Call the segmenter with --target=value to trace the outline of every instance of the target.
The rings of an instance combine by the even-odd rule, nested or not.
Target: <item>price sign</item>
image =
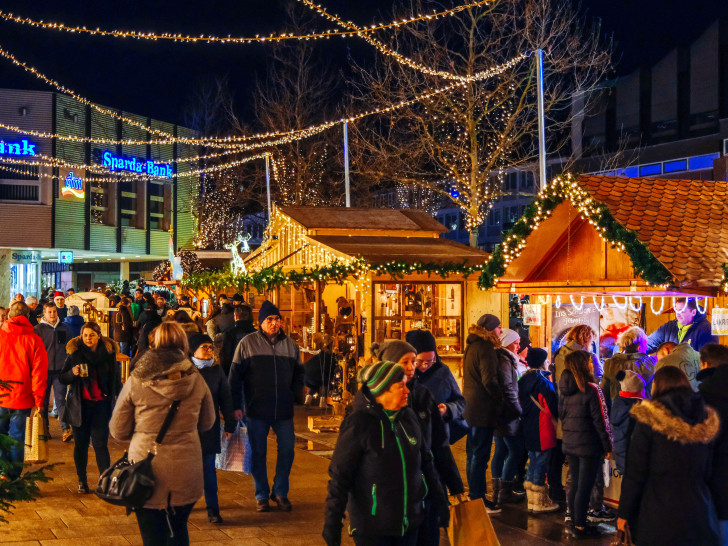
[[[728,308],[714,308],[712,311],[711,323],[713,335],[728,335]]]
[[[542,314],[542,304],[523,304],[523,324],[526,325],[541,326],[542,324],[541,318]]]

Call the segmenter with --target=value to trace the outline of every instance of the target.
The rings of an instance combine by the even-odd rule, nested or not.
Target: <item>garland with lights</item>
[[[196,252],[188,250],[180,250],[178,254],[184,275],[189,275],[200,274],[206,271],[199,259]],[[159,282],[159,281],[170,280],[170,273],[171,265],[169,260],[164,260],[157,265],[153,272],[153,280]]]
[[[332,281],[340,285],[348,278],[360,279],[369,273],[384,274],[400,280],[409,274],[419,274],[436,275],[445,279],[452,275],[461,275],[466,278],[483,269],[484,265],[474,265],[447,263],[415,263],[389,262],[385,264],[372,265],[362,258],[357,258],[348,263],[336,260],[327,265],[310,268],[305,267],[300,270],[285,271],[280,267],[265,268],[257,272],[236,274],[229,270],[193,273],[185,276],[181,283],[183,287],[190,289],[206,289],[215,292],[228,288],[234,288],[240,292],[252,287],[260,292],[291,284],[298,287],[305,282],[320,281]]]
[[[728,264],[724,263],[723,265],[722,263],[723,274],[723,278],[721,282],[720,287],[725,293],[728,293]]]
[[[507,265],[518,256],[526,245],[525,239],[565,200],[569,200],[583,218],[594,226],[600,236],[615,248],[627,253],[631,260],[636,274],[649,283],[655,285],[665,285],[673,282],[673,276],[662,263],[658,261],[646,245],[639,240],[635,231],[625,228],[613,216],[607,206],[594,200],[587,192],[578,186],[578,182],[569,174],[555,178],[524,211],[523,215],[505,235],[503,242],[494,251],[491,258],[482,271],[478,285],[485,290],[496,286],[499,277],[504,276]]]

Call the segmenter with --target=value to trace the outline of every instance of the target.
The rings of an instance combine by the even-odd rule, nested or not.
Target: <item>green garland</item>
[[[454,275],[461,275],[466,278],[485,267],[481,265],[423,263],[406,264],[399,262],[392,262],[375,266],[360,257],[347,264],[340,261],[335,261],[328,265],[310,268],[305,266],[300,270],[285,271],[279,267],[266,268],[257,272],[236,274],[229,270],[200,272],[186,275],[181,283],[183,287],[191,289],[207,289],[215,292],[232,287],[241,292],[253,288],[260,292],[282,286],[291,284],[298,287],[305,282],[314,281],[331,281],[341,284],[348,278],[360,279],[369,273],[386,274],[394,278],[401,279],[408,274],[421,274],[434,275],[444,278]]]
[[[671,284],[674,276],[655,257],[646,245],[639,240],[635,231],[625,228],[613,216],[606,205],[594,201],[575,182],[570,175],[557,177],[539,196],[536,200],[527,206],[522,216],[504,236],[503,243],[496,248],[491,259],[484,268],[479,279],[479,286],[484,289],[491,289],[505,273],[508,262],[518,256],[525,245],[525,241],[535,228],[533,226],[539,224],[551,214],[564,200],[569,199],[576,208],[580,208],[579,200],[587,199],[590,201],[579,210],[583,217],[595,225],[605,239],[611,242],[613,248],[620,246],[629,256],[633,264],[635,273],[644,280],[654,285]]]

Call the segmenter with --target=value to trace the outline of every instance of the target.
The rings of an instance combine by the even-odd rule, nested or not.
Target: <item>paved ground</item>
[[[337,436],[330,433],[314,434],[306,429],[306,417],[319,411],[296,408],[297,448],[291,479],[291,501],[294,507],[291,513],[272,512],[260,514],[255,512],[252,477],[240,474],[218,471],[221,513],[225,521],[221,526],[208,523],[203,500],[199,501],[190,518],[190,537],[194,544],[284,545],[288,546],[324,544],[320,534],[323,524],[323,504],[326,494],[328,460]],[[41,486],[42,496],[34,502],[18,503],[6,525],[0,525],[0,544],[7,546],[68,545],[78,546],[141,545],[141,540],[134,516],[126,517],[124,510],[108,504],[91,495],[76,494],[77,484],[72,456],[73,445],[60,442],[60,429],[56,420],[51,421],[50,461],[63,463],[50,473],[54,480]],[[564,532],[563,519],[556,515],[529,517],[524,504],[507,507],[501,516],[493,518],[494,527],[502,544],[545,545],[570,542]],[[455,445],[456,458],[464,476],[464,440]],[[110,447],[113,462],[122,454],[125,444],[111,440]],[[89,471],[89,484],[95,483],[98,476],[91,448]],[[605,545],[610,543],[610,536],[597,541],[580,542],[584,544]],[[269,450],[275,452],[275,439],[269,439]],[[350,538],[344,536],[344,544],[353,544]],[[443,537],[440,545],[448,545],[447,539]],[[268,469],[272,479],[273,465]],[[274,457],[269,456],[269,462],[274,462]]]

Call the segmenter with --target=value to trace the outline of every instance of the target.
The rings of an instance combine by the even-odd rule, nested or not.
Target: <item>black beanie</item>
[[[258,321],[260,325],[267,317],[272,316],[281,316],[279,310],[273,303],[266,299],[259,310]]]
[[[541,369],[548,355],[547,351],[541,348],[529,347],[526,357],[526,361],[529,367],[530,368],[537,369]]]
[[[419,330],[412,330],[406,333],[405,340],[416,349],[417,354],[434,351],[436,352],[437,348],[436,341],[431,332],[427,330],[417,329]]]
[[[188,341],[189,342],[190,354],[193,355],[199,347],[201,345],[205,343],[213,343],[212,339],[208,335],[201,333],[196,333],[189,336]]]
[[[496,328],[501,325],[500,319],[494,315],[490,314],[484,314],[477,320],[477,325],[489,331],[492,331]]]

